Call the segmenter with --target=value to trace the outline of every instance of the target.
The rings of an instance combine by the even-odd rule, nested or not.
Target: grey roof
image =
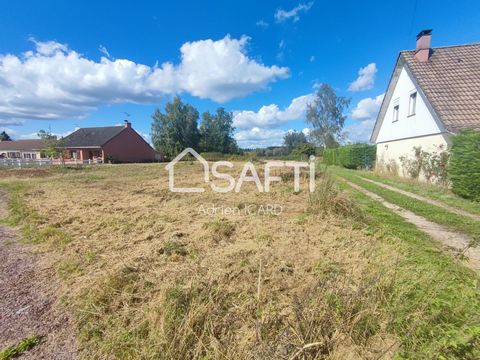
[[[124,130],[126,128],[123,126],[114,126],[110,127],[103,127],[81,128],[69,135],[63,138],[63,146],[68,148],[69,147],[100,147]]]
[[[45,148],[45,144],[42,140],[38,139],[23,139],[25,140],[5,141],[0,141],[0,150],[7,151],[30,151],[41,150]]]

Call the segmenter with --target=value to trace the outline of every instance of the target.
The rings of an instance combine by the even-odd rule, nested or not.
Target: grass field
[[[63,305],[75,314],[80,346],[79,358],[205,359],[357,359],[416,358],[473,359],[479,356],[480,329],[478,276],[444,253],[429,237],[373,201],[336,183],[326,174],[318,172],[316,193],[309,195],[305,178],[300,192],[294,193],[291,173],[285,171],[269,193],[259,193],[253,184],[244,184],[241,192],[222,194],[207,189],[202,193],[181,194],[169,192],[167,174],[162,164],[142,165],[108,165],[75,169],[53,169],[40,172],[1,170],[0,185],[10,192],[11,213],[6,222],[21,227],[24,239],[54,267],[63,285],[59,295]],[[201,184],[201,167],[185,161],[176,168],[176,181],[184,185]],[[264,211],[271,204],[282,208],[282,213],[269,214]],[[242,167],[237,165],[231,172],[239,173]]]

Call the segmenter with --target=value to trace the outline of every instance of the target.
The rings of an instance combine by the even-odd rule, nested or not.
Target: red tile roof
[[[424,93],[447,130],[454,132],[466,129],[480,130],[480,44],[454,46],[433,48],[431,56],[428,62],[419,62],[414,57],[416,51],[402,51],[400,55],[408,66]]]

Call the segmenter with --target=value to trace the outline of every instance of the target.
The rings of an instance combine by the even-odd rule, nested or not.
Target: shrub
[[[418,179],[422,175],[429,182],[434,182],[442,184],[447,184],[447,167],[449,159],[449,152],[445,150],[437,152],[438,151],[429,152],[425,151],[420,147],[413,147],[414,157],[402,156],[400,158],[403,172],[411,178],[414,179]]]
[[[303,144],[299,144],[292,152],[292,155],[297,156],[301,156],[299,157],[305,156],[308,158],[309,156],[317,154],[316,153],[316,149],[314,145],[310,143],[301,143]]]
[[[452,144],[450,165],[448,171],[452,186],[452,191],[461,196],[470,199],[480,201],[480,132],[468,131],[452,137]]]
[[[335,149],[328,149],[324,150],[323,157],[325,163],[329,165],[337,165],[352,169],[358,169],[363,168],[372,169],[376,156],[376,145],[362,144],[345,145]]]

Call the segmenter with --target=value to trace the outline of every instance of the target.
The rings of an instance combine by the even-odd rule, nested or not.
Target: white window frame
[[[416,109],[418,94],[416,90],[410,93],[409,98],[408,116],[414,116],[416,113]],[[413,102],[413,106],[412,104]]]
[[[399,99],[396,99],[393,103],[393,113],[392,122],[396,122],[399,121]]]

